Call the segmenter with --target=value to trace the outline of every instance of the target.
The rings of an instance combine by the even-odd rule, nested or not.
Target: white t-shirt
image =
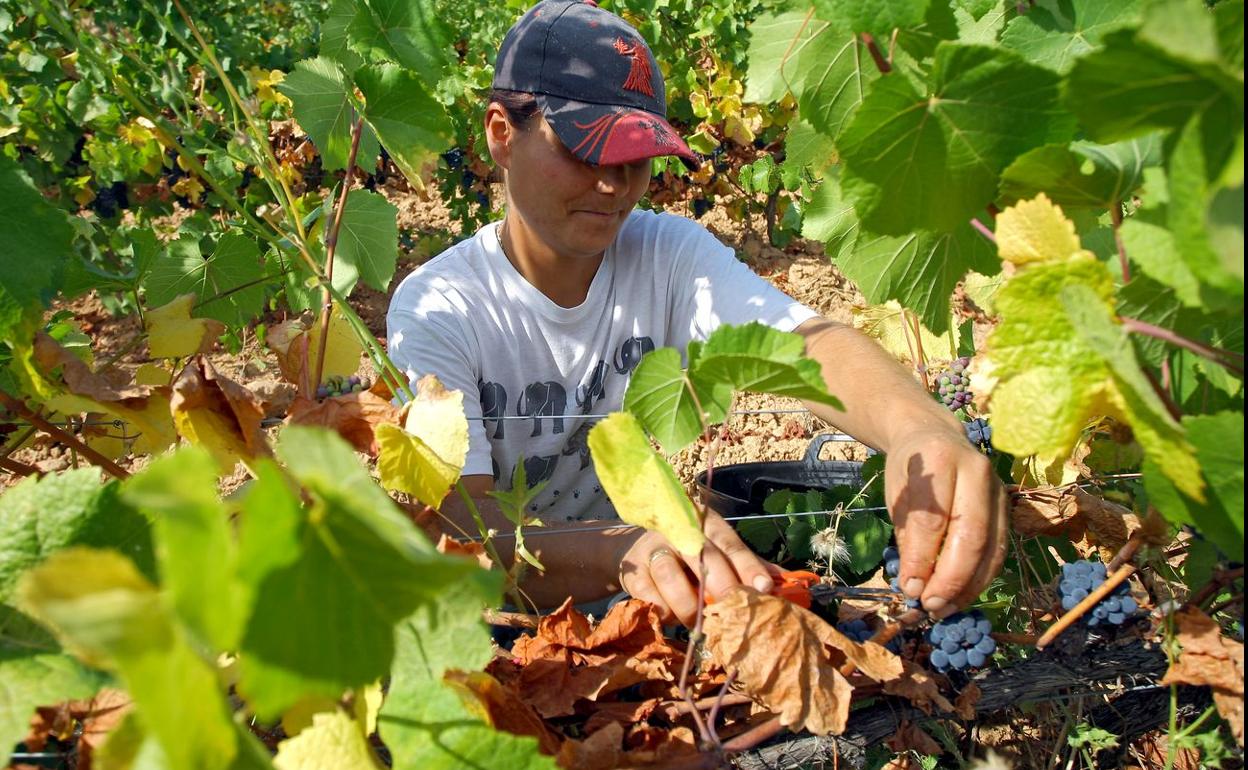
[[[616,517],[592,467],[586,440],[596,416],[619,410],[629,377],[644,353],[657,347],[676,347],[683,353],[691,339],[703,340],[719,325],[758,321],[787,332],[818,313],[790,298],[754,273],[700,224],[682,217],[639,210],[632,212],[605,255],[582,305],[562,308],[529,283],[507,259],[499,243],[497,222],[482,227],[474,236],[450,248],[408,275],[395,291],[387,316],[389,355],[412,382],[432,372],[446,387],[462,391],[469,424],[470,445],[464,475],[492,474],[498,489],[510,489],[513,469],[522,456],[529,484],[548,481],[528,512],[551,523]]]

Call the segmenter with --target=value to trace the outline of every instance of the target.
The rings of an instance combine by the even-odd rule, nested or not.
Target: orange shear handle
[[[821,582],[820,576],[810,571],[794,571],[782,570],[773,576],[776,580],[771,594],[787,600],[805,609],[810,609],[812,605],[810,589]],[[708,605],[714,603],[714,598],[708,593],[705,600]]]

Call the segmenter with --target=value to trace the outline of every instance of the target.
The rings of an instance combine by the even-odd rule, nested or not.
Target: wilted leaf
[[[163,306],[147,311],[144,317],[144,324],[147,332],[150,356],[161,358],[179,358],[209,352],[216,340],[225,330],[225,325],[219,321],[206,318],[190,318],[195,298],[194,294],[183,294]]]
[[[337,433],[351,444],[355,450],[376,456],[380,450],[375,437],[375,428],[382,425],[397,425],[399,421],[399,410],[393,406],[389,389],[378,379],[369,390],[320,400],[297,397],[292,403],[286,420],[290,424],[326,427]]]
[[[908,720],[903,720],[894,734],[886,741],[886,745],[894,751],[900,753],[914,751],[921,755],[938,755],[942,753],[941,745],[919,727]]]
[[[963,719],[969,721],[974,719],[976,713],[975,708],[982,695],[982,691],[976,683],[972,682],[968,682],[962,689],[955,700],[954,705],[957,714]]]
[[[199,356],[185,366],[173,383],[170,407],[179,432],[190,441],[207,448],[227,474],[238,462],[271,455],[261,427],[265,411],[257,396],[246,388],[218,374],[206,358]]]
[[[904,697],[927,714],[933,713],[933,707],[942,712],[954,712],[954,705],[941,694],[939,687],[934,678],[921,667],[907,660],[903,660],[903,674],[899,677],[884,683],[884,689],[886,693]]]
[[[388,489],[409,493],[426,505],[436,508],[459,479],[467,455],[468,443],[468,426],[462,403],[463,392],[446,390],[435,376],[427,375],[418,382],[416,398],[404,407],[400,414],[404,427],[385,425],[377,426],[375,433],[380,452],[378,468],[382,485]]]
[[[1014,531],[1023,536],[1048,535],[1065,537],[1076,542],[1082,539],[1086,526],[1086,520],[1078,510],[1068,489],[1049,488],[1029,489],[1017,498],[1011,512],[1011,520]]]
[[[120,384],[105,376],[94,372],[71,352],[62,347],[46,334],[40,333],[35,336],[33,359],[43,376],[53,378],[59,370],[59,381],[52,381],[66,391],[49,400],[48,406],[61,412],[105,412],[132,424],[138,435],[134,447],[136,453],[159,453],[172,444],[177,437],[170,413],[168,389]]]
[[[553,732],[530,706],[521,700],[515,692],[503,686],[490,674],[482,672],[464,672],[452,670],[445,674],[444,681],[453,686],[463,697],[473,698],[477,704],[475,710],[484,710],[488,723],[494,728],[515,735],[523,735],[535,737],[542,753],[554,755],[559,750],[560,736]]]
[[[1240,745],[1244,746],[1244,656],[1243,643],[1226,638],[1217,624],[1197,609],[1188,607],[1176,612],[1177,638],[1181,647],[1180,655],[1167,672],[1161,684],[1185,684],[1210,687],[1219,712],[1227,722]]]
[[[487,570],[492,568],[493,563],[481,543],[473,541],[462,542],[451,537],[445,533],[441,533],[440,538],[436,545],[438,551],[444,554],[460,556],[475,560],[480,566]]]
[[[812,613],[784,599],[738,585],[706,610],[704,625],[708,647],[717,663],[727,670],[734,670],[745,691],[780,717],[782,724],[794,729],[804,729],[818,735],[843,733],[848,715],[852,687],[837,668],[848,660],[870,679],[887,682],[902,675],[902,660],[875,643],[857,644]]]
[[[626,412],[611,414],[591,429],[588,442],[600,481],[623,521],[658,532],[679,551],[687,555],[697,555],[705,539],[698,516],[671,466],[653,450],[636,417]]]
[[[265,343],[275,354],[280,372],[287,381],[295,385],[301,397],[310,398],[320,383],[310,381],[315,375],[317,352],[320,348],[320,317],[309,325],[297,318],[274,325],[266,332]],[[358,370],[363,349],[347,321],[336,313],[331,316],[321,379],[333,376],[350,376]]]
[[[851,310],[854,326],[879,342],[881,346],[901,362],[912,365],[918,353],[913,325],[918,324],[919,335],[918,342],[926,356],[938,358],[948,352],[958,349],[959,331],[956,324],[949,324],[949,331],[937,336],[916,320],[912,321],[913,315],[906,314],[897,302],[891,300],[882,304],[864,307],[854,306]]]

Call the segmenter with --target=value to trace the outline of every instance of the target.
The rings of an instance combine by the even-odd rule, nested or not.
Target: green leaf
[[[1120,232],[1125,251],[1132,262],[1137,264],[1145,274],[1166,287],[1173,289],[1173,296],[1187,306],[1199,308],[1202,304],[1200,284],[1181,254],[1173,234],[1153,212],[1143,211],[1123,223]],[[1135,283],[1134,279],[1127,287]]]
[[[347,265],[369,286],[381,292],[387,291],[395,270],[398,254],[397,208],[378,193],[365,190],[355,190],[348,195],[339,232],[335,263],[340,260]]]
[[[630,412],[616,412],[597,423],[589,432],[588,443],[601,484],[615,508],[621,520],[659,533],[680,552],[688,556],[698,554],[705,540],[699,517],[671,466],[652,449],[639,421]]]
[[[834,166],[815,190],[803,213],[802,237],[823,241],[827,255],[834,261],[838,261],[855,248],[859,231],[859,223],[852,204],[846,200],[840,185],[839,175],[840,167]]]
[[[694,395],[690,391],[679,352],[671,348],[660,348],[646,354],[632,374],[623,402],[623,408],[634,415],[668,454],[678,452],[703,433],[703,424]],[[723,402],[732,396],[729,391],[716,397],[707,392],[697,395],[702,407],[706,412],[706,425],[723,421],[725,414]]]
[[[1049,0],[1038,4],[1010,22],[1001,38],[1001,45],[1016,51],[1032,63],[1062,73],[1068,72],[1078,58],[1096,49],[1106,33],[1134,24],[1140,17],[1140,4],[1134,0]]]
[[[868,86],[880,76],[864,45],[857,36],[833,25],[824,23],[816,34],[801,51],[796,62],[800,87],[797,93],[800,117],[828,137],[837,137],[853,116],[861,104]]]
[[[8,762],[11,749],[27,734],[36,707],[94,695],[107,681],[107,677],[85,667],[72,657],[61,653],[54,639],[31,620],[5,604],[0,603],[0,688],[0,761]]]
[[[847,512],[839,518],[836,528],[838,536],[844,541],[851,557],[845,566],[851,571],[857,573],[864,573],[876,567],[880,561],[880,554],[889,543],[893,529],[892,525],[883,518],[870,511]]]
[[[393,755],[395,767],[448,770],[470,767],[485,770],[555,770],[554,760],[539,754],[536,739],[500,732],[483,721],[479,710],[468,708],[463,699],[442,680],[449,670],[478,671],[494,656],[489,634],[481,619],[481,609],[496,606],[499,596],[498,581],[466,581],[441,593],[437,600],[399,623],[397,647],[389,691],[378,719],[378,731]],[[478,571],[482,577],[497,577]]]
[[[320,154],[323,168],[328,171],[345,169],[350,152],[352,128],[355,115],[351,98],[351,85],[340,64],[332,59],[320,57],[299,61],[277,89],[291,99],[296,120],[312,140]],[[375,167],[378,150],[377,138],[369,127],[365,126],[357,152],[356,165],[367,173]]]
[[[794,168],[802,172],[808,172],[816,179],[822,178],[826,169],[835,161],[836,157],[834,144],[828,135],[816,129],[804,120],[799,119],[789,125],[784,141],[785,159],[782,165],[782,170]]]
[[[426,82],[437,83],[444,70],[456,59],[450,46],[453,36],[440,15],[433,0],[358,0],[359,11],[348,30],[353,48],[372,61],[391,61],[411,70]]]
[[[735,390],[778,395],[811,400],[843,410],[842,402],[828,393],[819,363],[805,357],[804,340],[800,335],[778,331],[760,323],[754,322],[738,326],[723,326],[713,331],[701,349],[700,357],[691,365],[691,375],[696,383],[725,384]]]
[[[196,302],[192,312],[195,317],[213,318],[234,329],[248,324],[262,311],[266,292],[265,274],[257,244],[249,237],[236,233],[226,233],[219,238],[211,256],[205,258],[202,253],[199,238],[191,234],[185,234],[170,245],[157,259],[144,283],[146,304],[153,307],[163,306],[183,294],[194,294]]]
[[[879,78],[837,141],[846,170],[841,183],[864,225],[879,233],[900,235],[923,229],[949,232],[973,217],[996,197],[999,173],[1019,155],[1041,144],[1065,142],[1073,130],[1068,115],[1057,105],[1057,76],[1002,49],[944,42],[937,46],[930,93],[920,93],[906,77]]]
[[[839,269],[856,283],[871,304],[881,304],[891,299],[918,314],[926,328],[939,335],[948,331],[950,318],[950,298],[956,285],[968,271],[989,275],[997,273],[1001,267],[988,240],[966,223],[951,232],[937,233],[921,231],[906,236],[894,237],[860,233],[854,250],[836,259]]]
[[[20,326],[24,315],[40,311],[48,306],[61,284],[62,276],[72,254],[73,230],[65,214],[48,203],[17,164],[6,157],[0,155],[0,237],[5,245],[0,250],[0,342],[8,339]]]
[[[782,531],[780,526],[775,519],[765,518],[749,518],[735,523],[736,530],[743,540],[756,552],[760,554],[770,553],[780,538]]]
[[[1121,316],[1130,317],[1165,328],[1175,328],[1182,306],[1175,289],[1158,282],[1149,275],[1136,274],[1129,283],[1119,289],[1117,313]],[[1138,334],[1133,340],[1137,351],[1149,366],[1159,367],[1169,354],[1170,348],[1164,341]]]
[[[1232,68],[1242,70],[1244,66],[1244,0],[1222,0],[1213,9],[1217,35],[1222,56]]]
[[[1066,103],[1094,142],[1115,142],[1160,129],[1178,128],[1200,113],[1222,104],[1222,115],[1237,108],[1242,117],[1243,101],[1243,82],[1232,77],[1216,65],[1191,61],[1173,56],[1154,44],[1138,39],[1130,30],[1120,30],[1104,36],[1105,48],[1080,59],[1069,72],[1065,86]],[[1131,73],[1130,77],[1123,78],[1123,72]]]
[[[857,33],[868,33],[885,42],[895,29],[909,29],[918,25],[924,20],[930,0],[815,0],[816,13],[820,18],[838,23]]]
[[[955,8],[953,12],[958,28],[958,40],[962,43],[991,45],[996,43],[1009,18],[1015,11],[1014,5],[1006,0],[986,0],[981,4],[989,7],[984,13],[976,15],[970,9]]]
[[[228,515],[217,494],[217,465],[208,451],[198,447],[187,447],[174,454],[158,458],[141,473],[125,481],[121,494],[126,502],[151,516],[157,542],[162,586],[169,591],[174,611],[193,633],[217,650],[235,649],[242,617],[239,599],[233,580],[236,556]]]
[[[791,522],[785,530],[785,542],[791,558],[803,562],[811,560],[814,556],[811,546],[811,541],[816,532],[811,522],[803,518]]]
[[[138,573],[130,561],[117,552],[75,548],[59,552],[25,575],[18,590],[24,604],[56,630],[66,645],[83,658],[115,668],[135,702],[147,728],[156,736],[170,767],[209,770],[230,768],[241,736],[235,729],[228,705],[221,692],[215,667],[200,657],[164,607],[159,591]]]
[[[750,41],[747,51],[748,67],[745,80],[744,102],[764,104],[780,101],[789,91],[801,91],[793,84],[804,82],[803,72],[798,65],[798,56],[818,31],[828,24],[809,17],[805,11],[791,11],[777,14],[771,13],[760,14],[750,25]]]
[[[1068,209],[1082,207],[1101,209],[1110,209],[1121,204],[1142,183],[1144,169],[1161,163],[1161,138],[1158,133],[1110,145],[1100,145],[1088,142],[1074,142],[1067,146],[1052,145],[1038,148],[1019,157],[1002,173],[1000,194],[1005,204],[1028,199],[1043,191],[1054,203]]]
[[[321,36],[318,55],[337,61],[348,75],[353,74],[363,63],[362,57],[350,48],[348,30],[357,13],[356,0],[332,0],[321,27]]]
[[[1149,501],[1171,521],[1177,524],[1191,524],[1230,559],[1242,561],[1244,550],[1243,527],[1243,412],[1221,412],[1208,415],[1186,415],[1182,423],[1195,447],[1209,494],[1205,503],[1198,503],[1177,490],[1156,462],[1150,461],[1144,465],[1144,479]]]
[[[301,506],[298,495],[273,478],[246,498],[239,564],[259,563],[240,572],[254,598],[250,619],[243,634],[239,685],[258,714],[274,718],[304,695],[317,694],[335,698],[348,688],[362,686],[385,676],[394,652],[393,624],[477,567],[464,560],[439,555],[369,476],[345,441],[326,431],[289,426],[280,436],[277,453],[313,499],[310,507]],[[260,464],[260,478],[277,473],[271,466]]]
[[[117,483],[100,484],[97,470],[84,468],[38,478],[27,478],[0,497],[0,604],[11,602],[19,576],[58,550],[77,545],[115,548],[127,554],[149,577],[155,574],[150,527],[148,520],[119,498]]]
[[[454,132],[446,110],[428,90],[423,79],[416,73],[391,64],[365,66],[355,73],[355,81],[366,100],[364,117],[392,158],[409,181],[418,188],[423,185],[421,169],[450,144]]]
[[[1219,43],[1213,15],[1204,3],[1193,0],[1159,0],[1148,5],[1138,32],[1139,39],[1157,46],[1168,53],[1190,61],[1215,64],[1219,61]]]

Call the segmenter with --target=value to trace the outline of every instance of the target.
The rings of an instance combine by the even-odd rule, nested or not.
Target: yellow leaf
[[[338,703],[335,699],[320,695],[307,695],[298,701],[281,716],[281,725],[287,736],[293,737],[312,726],[315,716],[322,713],[338,711]]]
[[[146,363],[139,366],[135,372],[135,384],[156,387],[169,385],[172,379],[172,372],[154,363]]]
[[[636,418],[628,412],[611,414],[590,430],[588,443],[599,479],[621,519],[626,522],[658,532],[682,553],[692,556],[699,552],[705,539],[697,513],[670,465],[655,452]]]
[[[162,393],[153,393],[145,398],[126,399],[122,401],[103,401],[68,393],[64,393],[47,400],[48,408],[67,413],[90,412],[104,412],[131,424],[124,429],[127,435],[137,435],[133,448],[136,454],[157,454],[173,444],[177,436],[171,416],[168,396]]]
[[[217,461],[223,473],[230,473],[238,462],[270,454],[261,427],[264,409],[258,398],[244,387],[222,376],[201,356],[189,362],[174,381],[170,407],[178,432],[191,443],[205,447]]]
[[[195,176],[187,176],[182,178],[172,186],[172,191],[178,195],[183,196],[193,201],[197,200],[204,190],[202,183]]]
[[[899,360],[913,366],[916,350],[912,324],[906,322],[902,307],[894,300],[880,305],[851,308],[854,326],[879,342],[881,346]],[[925,357],[929,359],[940,359],[950,356],[951,351],[957,351],[959,336],[957,325],[951,323],[949,331],[942,335],[936,335],[919,323],[920,339]]]
[[[1068,260],[1085,253],[1073,223],[1064,216],[1061,208],[1052,203],[1043,193],[1033,199],[1021,202],[1003,211],[997,218],[996,238],[1000,256],[1004,260],[1020,265],[1036,262],[1059,262]]]
[[[195,295],[185,293],[163,306],[147,311],[144,321],[148,336],[150,355],[159,358],[177,358],[208,352],[217,339],[225,330],[224,324],[213,319],[191,318]]]
[[[458,479],[461,469],[443,460],[419,438],[394,425],[380,424],[373,429],[379,452],[377,468],[382,486],[389,490],[406,492],[425,505],[437,507]]]
[[[407,408],[403,426],[408,433],[419,438],[446,463],[462,469],[466,459],[468,447],[468,425],[463,406],[463,393],[456,390],[447,390],[435,376],[427,375],[418,380],[415,398]]]
[[[339,313],[333,313],[330,320],[323,371],[323,379],[333,375],[350,376],[359,369],[363,348],[348,322]],[[310,364],[313,369],[320,344],[320,324],[319,318],[309,331],[308,359]],[[312,383],[313,389],[320,383]]]
[[[380,680],[355,691],[352,706],[353,715],[356,721],[364,726],[365,735],[370,735],[376,731],[379,712],[384,700],[382,684]]]
[[[320,713],[313,716],[312,725],[297,736],[283,741],[279,746],[273,765],[279,770],[313,770],[320,768],[339,770],[376,770],[381,767],[375,757],[359,724],[343,712],[336,710],[328,713]]]

